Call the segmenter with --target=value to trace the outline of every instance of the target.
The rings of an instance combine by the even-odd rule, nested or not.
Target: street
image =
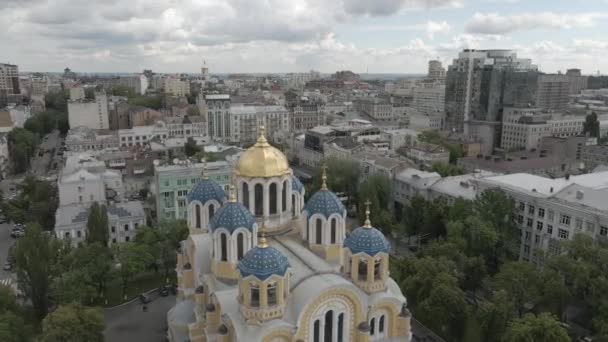
[[[0,265],[3,266],[7,259],[9,247],[16,241],[12,238],[10,236],[11,225],[7,224],[0,224]],[[0,269],[0,279],[5,279],[11,276],[11,273]]]
[[[58,130],[55,130],[46,136],[42,141],[34,157],[31,161],[30,170],[32,174],[39,176],[47,177],[57,173],[57,171],[51,168],[52,164],[56,161],[58,169],[60,167],[62,158],[56,154],[61,150],[62,137],[60,135]],[[38,153],[42,151],[46,152],[40,157]]]
[[[142,309],[142,305],[138,299],[125,305],[109,309],[105,309],[105,326],[104,335],[106,341],[119,342],[145,341],[148,342],[162,342],[166,341],[166,334],[167,320],[166,315],[169,310],[175,303],[176,297],[172,295],[165,297],[160,297],[157,292],[150,294],[153,301],[147,305],[148,310],[145,313]]]

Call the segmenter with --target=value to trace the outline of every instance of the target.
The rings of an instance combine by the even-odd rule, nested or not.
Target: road
[[[60,135],[58,130],[55,130],[46,136],[41,143],[38,150],[31,162],[30,169],[32,174],[40,176],[49,176],[57,173],[56,171],[51,169],[52,164],[56,161],[58,168],[61,164],[62,157],[57,155],[61,148],[62,137]],[[46,152],[40,157],[38,153],[42,151]]]
[[[0,265],[3,266],[6,261],[8,255],[8,251],[10,247],[15,241],[14,239],[10,237],[10,232],[11,228],[9,224],[0,224]],[[10,273],[0,269],[0,279],[5,279],[12,275]]]
[[[167,324],[166,315],[170,308],[175,305],[176,298],[172,295],[165,297],[161,297],[156,293],[149,295],[154,300],[147,305],[148,309],[147,312],[143,312],[141,303],[137,300],[122,306],[105,310],[105,326],[104,335],[106,341],[119,342],[131,342],[135,341],[158,342],[162,342],[166,341],[166,332]]]

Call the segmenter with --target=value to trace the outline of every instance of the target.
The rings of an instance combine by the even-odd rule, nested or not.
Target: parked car
[[[161,297],[167,297],[169,294],[169,290],[166,286],[162,286],[164,287],[161,287],[159,293]]]
[[[11,263],[8,261],[4,263],[3,270],[6,271],[11,271],[13,267]]]
[[[150,297],[143,293],[139,295],[139,299],[142,304],[147,304],[151,302],[151,301]]]

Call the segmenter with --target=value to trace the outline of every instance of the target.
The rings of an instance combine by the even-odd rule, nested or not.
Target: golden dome
[[[291,173],[286,156],[281,151],[269,144],[265,137],[264,127],[260,127],[260,134],[256,143],[242,154],[235,171],[237,175],[244,177],[255,178],[263,178],[278,177]]]

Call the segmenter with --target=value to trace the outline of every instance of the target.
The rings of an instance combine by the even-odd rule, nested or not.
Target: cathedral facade
[[[410,313],[399,287],[389,275],[389,244],[381,232],[372,226],[368,210],[365,224],[346,234],[346,209],[336,195],[328,188],[324,171],[322,188],[305,202],[305,188],[294,175],[283,153],[268,144],[263,130],[256,144],[242,154],[235,168],[235,176],[228,195],[218,184],[204,176],[188,195],[188,224],[191,232],[178,253],[177,270],[178,290],[176,305],[167,314],[169,342],[230,342],[235,341],[284,342],[411,341]]]

